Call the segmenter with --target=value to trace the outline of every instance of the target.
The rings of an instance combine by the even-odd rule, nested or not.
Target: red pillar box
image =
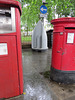
[[[71,18],[61,18],[52,20],[51,22],[54,26],[53,37],[53,43],[52,56],[51,71],[50,76],[52,80],[63,83],[75,83],[75,17]]]
[[[21,11],[21,7],[20,3],[14,0],[0,0],[0,98],[7,98],[17,96],[23,93],[23,81],[22,64],[22,58],[21,47],[21,43],[20,26],[20,19]]]

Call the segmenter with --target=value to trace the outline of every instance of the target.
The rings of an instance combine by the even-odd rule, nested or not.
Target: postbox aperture
[[[0,34],[5,33],[9,33],[16,32],[16,26],[15,23],[16,25],[15,20],[15,8],[13,7],[6,7],[8,8],[4,7],[6,8],[2,7],[0,9]]]

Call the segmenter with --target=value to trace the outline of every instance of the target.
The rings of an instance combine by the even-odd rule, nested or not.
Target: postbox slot
[[[75,29],[75,27],[65,27],[65,29]]]
[[[9,8],[0,8],[0,34],[7,33],[17,32],[16,31],[15,18],[15,8],[11,7]]]
[[[10,11],[5,10],[1,10],[0,8],[0,15],[8,15],[6,14],[10,15],[9,18],[11,15],[11,11],[9,10]]]

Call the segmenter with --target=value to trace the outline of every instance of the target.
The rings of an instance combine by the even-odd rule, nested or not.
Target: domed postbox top
[[[70,23],[74,22],[75,24],[75,17],[65,17],[63,18],[54,19],[51,21],[51,25],[52,23],[53,25],[59,23],[64,22],[62,23],[68,22],[72,22]]]
[[[21,16],[22,12],[21,5],[18,1],[14,0],[0,0],[0,4],[3,5],[1,4],[6,5],[11,7],[15,7],[19,9],[20,13]]]

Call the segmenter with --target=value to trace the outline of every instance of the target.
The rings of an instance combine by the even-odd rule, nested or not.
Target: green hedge
[[[27,36],[23,37],[23,35],[21,38],[22,42],[31,42],[31,36]]]

